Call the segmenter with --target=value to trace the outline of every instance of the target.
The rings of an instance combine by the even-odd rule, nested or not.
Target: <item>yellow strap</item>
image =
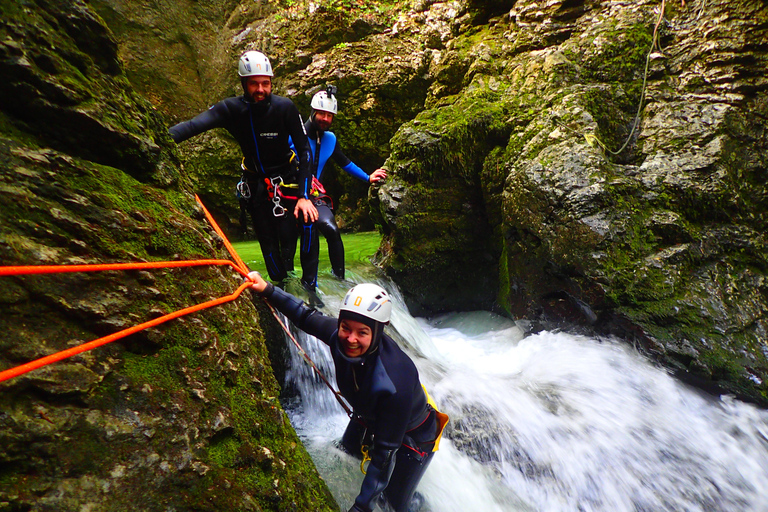
[[[371,460],[371,458],[369,455],[369,449],[367,445],[362,445],[361,448],[361,452],[363,456],[360,466],[361,471],[364,475],[368,473],[365,468],[366,461],[367,462]]]
[[[423,384],[422,383],[422,387],[426,396],[428,404],[436,411],[436,416],[438,424],[438,433],[434,445],[433,452],[438,451],[440,442],[444,429],[447,424],[449,420],[449,416],[446,414],[439,411],[433,399]]]

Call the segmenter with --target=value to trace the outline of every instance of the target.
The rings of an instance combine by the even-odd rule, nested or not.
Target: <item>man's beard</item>
[[[255,94],[254,93],[251,97],[252,102],[257,103],[263,102],[269,99],[270,95],[271,94],[265,94],[260,96],[260,97]]]

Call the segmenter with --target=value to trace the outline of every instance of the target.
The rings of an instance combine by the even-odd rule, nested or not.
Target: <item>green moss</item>
[[[173,394],[186,389],[178,374],[180,368],[195,364],[196,355],[192,350],[182,347],[168,347],[150,355],[135,354],[130,352],[125,352],[122,373],[139,387],[144,384],[155,385],[161,394]]]
[[[631,131],[641,97],[640,87],[630,87],[614,84],[608,88],[591,88],[585,91],[583,95],[584,106],[590,113],[597,124],[598,128],[595,135],[603,146],[609,151],[616,152],[624,145]]]
[[[595,46],[594,41],[584,40],[578,40],[579,48],[566,46],[565,53],[569,60],[580,62],[585,80],[597,82],[627,82],[635,80],[642,80],[646,59],[651,47],[653,28],[652,22],[609,28],[595,33],[600,39],[600,44]],[[598,48],[596,52],[585,53],[579,50],[584,47],[591,48]]]
[[[734,354],[728,352],[718,343],[714,343],[710,349],[700,353],[700,359],[704,362],[711,373],[711,378],[716,381],[721,381],[738,382],[743,374],[743,365],[739,364],[734,358]],[[719,340],[722,342],[726,340]]]
[[[399,162],[408,162],[397,171],[400,178],[408,181],[432,186],[453,178],[459,178],[469,185],[476,185],[476,180],[487,152],[495,146],[505,144],[511,128],[507,122],[509,115],[509,107],[499,100],[499,94],[486,88],[467,94],[454,105],[425,111],[418,115],[408,128],[399,130],[392,141],[393,152],[390,158],[391,166],[398,166]]]
[[[240,449],[243,444],[231,436],[226,436],[213,441],[207,448],[207,459],[217,466],[227,468],[232,468],[238,465]]]

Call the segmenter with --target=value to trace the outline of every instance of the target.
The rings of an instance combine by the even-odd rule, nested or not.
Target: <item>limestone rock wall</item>
[[[339,510],[300,443],[278,401],[280,389],[271,369],[264,337],[270,314],[244,296],[237,301],[168,323],[15,378],[0,384],[0,510],[112,511],[143,510]],[[211,230],[180,171],[164,117],[127,81],[115,38],[87,3],[76,1],[16,2],[0,1],[0,259],[3,265],[50,265],[227,258],[219,237]],[[138,324],[176,310],[232,293],[242,279],[226,267],[0,277],[0,367],[4,370]]]
[[[766,291],[766,83],[766,3],[745,1],[667,2],[659,23],[660,2],[585,1],[567,2],[515,1],[508,13],[460,30],[437,56],[426,109],[394,135],[389,165],[395,176],[378,192],[378,208],[387,238],[379,256],[388,272],[404,284],[414,304],[430,312],[458,307],[444,290],[466,291],[463,309],[496,305],[515,317],[538,321],[540,326],[563,326],[622,336],[685,377],[766,404],[768,303]],[[639,104],[639,124],[633,131]]]

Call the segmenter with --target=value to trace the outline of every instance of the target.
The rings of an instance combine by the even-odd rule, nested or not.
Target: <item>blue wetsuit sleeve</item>
[[[219,102],[206,111],[187,121],[176,124],[169,129],[171,136],[176,143],[182,142],[190,138],[213,128],[223,127],[228,115],[228,108],[224,102]]]
[[[312,159],[310,146],[303,122],[297,108],[291,103],[292,107],[289,111],[287,121],[288,129],[294,148],[294,150],[299,159],[299,183],[301,197],[308,199],[311,190],[312,174]]]
[[[328,344],[332,336],[337,329],[337,319],[326,316],[312,308],[307,307],[301,300],[277,287],[270,285],[262,295],[265,298],[279,311],[284,314],[287,318],[299,328],[307,333],[316,337],[325,343]]]
[[[347,166],[342,167],[343,170],[352,176],[366,182],[369,182],[369,175],[358,166],[351,161]]]
[[[366,182],[369,182],[369,175],[358,166],[351,161],[341,150],[338,143],[337,143],[331,156],[336,163],[338,165],[346,172],[352,176]]]

